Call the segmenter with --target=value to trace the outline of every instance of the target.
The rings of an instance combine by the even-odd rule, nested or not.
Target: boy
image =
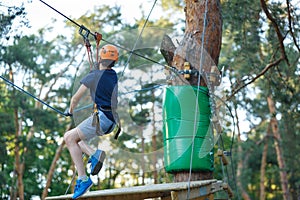
[[[84,194],[93,184],[90,178],[86,174],[82,156],[82,152],[90,156],[88,163],[91,163],[91,174],[94,175],[98,174],[103,164],[105,157],[105,152],[100,150],[94,150],[83,141],[85,140],[89,140],[97,136],[101,136],[110,133],[116,125],[116,121],[114,118],[114,114],[117,107],[118,84],[118,80],[116,72],[112,68],[118,59],[118,51],[116,47],[112,45],[104,45],[100,51],[100,60],[99,69],[93,70],[80,81],[81,85],[71,99],[70,108],[67,114],[68,116],[72,116],[74,109],[85,92],[89,89],[93,102],[94,100],[96,111],[93,115],[89,117],[82,122],[75,128],[65,133],[64,140],[71,155],[71,157],[76,167],[78,175],[74,192],[73,199],[77,198]]]

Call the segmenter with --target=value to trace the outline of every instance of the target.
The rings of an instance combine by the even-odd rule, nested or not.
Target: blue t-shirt
[[[80,83],[85,85],[86,87],[90,89],[90,93],[93,100],[97,105],[98,109],[103,111],[110,120],[115,121],[113,117],[113,115],[111,111],[107,111],[107,109],[116,109],[117,107],[118,85],[118,80],[116,72],[112,69],[108,69],[104,70],[93,70],[83,78],[80,82]]]

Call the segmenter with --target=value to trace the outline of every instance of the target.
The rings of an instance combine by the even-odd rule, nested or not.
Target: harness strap
[[[116,128],[111,132],[115,132],[114,140],[115,139],[117,140],[121,131],[121,124],[119,116],[115,109],[107,108],[101,108],[101,111],[110,111],[112,112],[115,119],[116,124],[117,128],[116,130]],[[94,110],[93,115],[92,126],[96,126],[96,132],[100,132],[100,123],[101,123],[99,119],[98,114],[99,113],[96,104],[94,104]],[[109,131],[111,128],[110,126]]]
[[[98,110],[95,110],[95,107],[96,103],[94,106],[93,118],[92,123],[93,128],[94,127],[96,127],[96,133],[100,133],[100,121],[98,115]]]
[[[100,61],[99,56],[100,58],[99,54],[99,50],[100,42],[102,39],[102,34],[101,34],[97,32],[95,32],[96,46],[96,61],[98,65]]]
[[[87,51],[89,63],[90,65],[90,69],[91,71],[94,67],[94,63],[92,55],[91,46],[91,45],[88,39],[86,37],[85,40],[84,40]]]
[[[121,123],[118,113],[115,111],[117,110],[113,111],[113,115],[115,118],[117,123],[116,124],[117,126],[117,130],[115,134],[114,139],[117,140],[121,131]]]
[[[121,131],[121,124],[119,116],[116,110],[117,109],[107,108],[100,108],[104,111],[111,111],[115,120],[117,128],[118,129],[113,129],[116,130],[115,134],[114,139],[117,140]]]

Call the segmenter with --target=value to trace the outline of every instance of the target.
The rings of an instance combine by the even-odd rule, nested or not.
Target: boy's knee
[[[76,128],[71,130],[70,130],[65,133],[63,138],[64,138],[65,143],[68,145],[74,145],[72,144],[77,143],[81,141],[81,138],[79,134],[77,129]]]
[[[67,145],[73,142],[71,131],[67,131],[64,135],[63,140],[64,138],[64,140]]]

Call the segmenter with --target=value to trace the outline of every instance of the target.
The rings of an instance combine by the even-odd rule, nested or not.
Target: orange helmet
[[[118,59],[118,49],[113,45],[107,44],[109,45],[104,45],[100,50],[100,58],[104,60],[110,60],[117,61]]]

